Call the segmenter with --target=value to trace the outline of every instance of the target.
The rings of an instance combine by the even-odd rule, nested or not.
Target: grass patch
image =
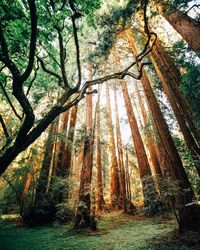
[[[163,248],[163,240],[166,235],[168,236],[175,230],[176,226],[175,221],[170,218],[160,218],[156,219],[138,216],[126,215],[120,212],[116,212],[108,214],[103,214],[98,224],[98,231],[94,233],[89,232],[83,233],[75,233],[69,230],[70,226],[69,225],[53,227],[24,228],[13,222],[0,221],[0,250],[76,250],[119,250],[160,249],[173,249],[171,248]],[[165,238],[166,240],[170,240],[170,238]]]

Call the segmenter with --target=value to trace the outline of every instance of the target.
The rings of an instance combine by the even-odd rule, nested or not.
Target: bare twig
[[[63,87],[61,83],[62,83],[62,79],[61,76],[60,76],[56,73],[51,70],[47,69],[44,62],[41,58],[37,57],[37,58],[41,65],[43,71],[57,78],[58,80],[58,85],[62,87]]]
[[[0,115],[0,122],[2,125],[3,130],[5,135],[7,139],[10,137],[5,123],[1,114]]]
[[[27,97],[29,93],[34,81],[35,81],[35,80],[37,76],[37,72],[39,68],[38,62],[37,61],[37,66],[34,73],[34,76],[31,81],[27,90],[26,95]]]
[[[4,95],[6,98],[13,111],[17,118],[21,121],[22,119],[18,113],[17,112],[13,104],[12,103],[12,102],[9,97],[2,83],[0,81],[0,86],[2,90]]]

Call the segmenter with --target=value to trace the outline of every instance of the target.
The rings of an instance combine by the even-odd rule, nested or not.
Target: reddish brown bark
[[[60,168],[59,168],[60,166],[58,160],[59,162],[59,155],[61,148],[61,142],[60,138],[58,134],[60,131],[59,127],[60,121],[60,116],[58,116],[57,121],[58,125],[57,123],[57,128],[55,138],[54,146],[53,163],[53,173],[51,173],[55,176],[60,176]]]
[[[96,228],[96,224],[94,220],[94,218],[91,214],[91,196],[90,198],[91,190],[92,173],[93,161],[93,146],[94,138],[93,134],[94,130],[93,128],[92,111],[93,111],[92,96],[91,94],[90,94],[86,96],[86,128],[84,146],[83,158],[81,174],[80,179],[79,200],[79,204],[77,210],[74,227],[75,229],[84,228],[91,228],[95,230]],[[92,71],[91,66],[89,70],[90,75],[90,79],[92,79]],[[88,87],[88,92],[92,93],[92,86]]]
[[[144,207],[147,207],[151,201],[150,200],[148,196],[148,186],[149,184],[155,188],[153,180],[151,173],[150,164],[149,166],[148,160],[143,142],[139,131],[134,112],[131,103],[126,83],[124,80],[121,80],[121,84],[127,113],[128,118],[131,130],[134,146],[136,153],[140,176],[142,182],[144,201]],[[156,195],[156,188],[154,194]],[[153,203],[153,198],[152,201]]]
[[[31,175],[32,174],[28,173],[25,178],[25,182],[23,192],[23,196],[27,194],[31,185],[32,180],[31,179]]]
[[[149,56],[161,81],[162,85],[167,96],[171,106],[174,112],[176,118],[178,122],[179,126],[184,138],[188,148],[191,151],[194,161],[198,161],[200,156],[200,149],[196,143],[196,142],[194,139],[189,127],[188,128],[187,122],[185,119],[185,117],[178,105],[171,90],[166,81],[156,61],[152,55],[150,54]],[[196,164],[196,169],[200,177],[200,170],[198,166]]]
[[[71,111],[72,113],[72,109],[68,111],[63,113],[62,115],[61,122],[60,133],[61,131],[61,146],[59,156],[59,162],[61,171],[61,175],[65,174],[64,173],[65,165],[66,156],[65,152],[67,140],[67,134],[69,115]]]
[[[170,6],[170,2],[153,0],[155,6],[159,12],[172,26],[183,38],[190,46],[196,53],[200,53],[200,23],[194,19],[193,19],[186,14]]]
[[[93,161],[92,163],[93,150],[91,142],[92,138],[92,130],[93,126],[92,121],[92,95],[87,95],[86,100],[86,131],[85,136],[86,136],[85,140],[84,151],[84,156],[81,174],[80,185],[79,196],[80,194],[80,200],[85,202],[89,211],[90,211],[90,195],[91,183],[92,173],[92,169]],[[90,87],[89,91],[92,91],[92,87]]]
[[[36,189],[35,199],[35,203],[42,199],[45,194],[47,190],[48,180],[49,182],[49,176],[51,165],[53,152],[55,135],[56,134],[58,122],[56,120],[49,126],[48,136],[45,149],[42,165],[40,172]]]
[[[177,177],[178,175],[181,180],[183,178],[185,185],[188,185],[189,183],[187,176],[183,168],[182,161],[181,163],[180,157],[175,146],[167,125],[167,124],[163,116],[155,96],[152,89],[149,80],[143,68],[142,74],[141,81],[148,104],[151,111],[157,128],[160,135],[162,139],[163,145],[165,146],[166,150],[167,153],[171,163],[171,169],[169,170],[170,176],[174,172]],[[132,33],[130,29],[126,29],[125,33],[127,37],[132,51],[135,58],[138,54],[134,44],[134,39],[133,41]],[[172,166],[176,165],[176,169]]]
[[[140,169],[141,177],[142,178],[146,176],[151,175],[151,172],[146,154],[142,139],[139,131],[135,116],[131,103],[126,83],[123,79],[121,82],[121,83],[124,99],[127,112],[127,114],[130,126],[136,153],[137,157],[138,165]]]
[[[132,198],[131,189],[131,183],[129,169],[129,161],[128,152],[126,148],[125,153],[125,158],[126,174],[126,190],[127,198],[130,202]]]
[[[169,88],[168,92],[171,92],[180,111],[178,112],[182,112],[182,116],[185,120],[189,129],[190,129],[193,136],[197,142],[198,143],[200,143],[200,134],[198,130],[197,130],[193,121],[192,115],[192,112],[183,94],[180,90],[179,86],[180,82],[180,74],[176,66],[163,47],[159,39],[157,39],[152,51],[158,63],[157,68],[157,72],[160,68],[160,72],[159,77],[162,74],[166,82],[166,84],[162,81],[163,84],[167,85],[165,88],[167,94],[167,92],[166,88]]]
[[[146,135],[147,133],[146,140],[146,144],[148,151],[149,149],[150,157],[150,162],[152,166],[153,170],[154,173],[157,178],[162,177],[162,174],[159,161],[156,150],[155,146],[155,142],[153,136],[154,132],[152,128],[147,124],[148,122],[148,117],[147,112],[145,108],[143,99],[142,98],[141,94],[137,85],[136,81],[133,81],[134,89],[137,96],[138,101],[142,111],[141,114],[137,114],[142,116],[142,120],[144,121],[144,126],[146,126]]]
[[[163,116],[148,79],[144,69],[143,68],[141,80],[146,97],[147,98],[149,107],[151,111],[157,128],[161,138],[162,138],[162,142],[168,155],[168,157],[170,164],[170,174],[173,173],[173,177],[178,181],[180,186],[182,190],[182,194],[180,197],[180,192],[177,196],[180,205],[179,210],[179,226],[181,230],[200,230],[199,206],[195,205],[190,205],[188,206],[184,204],[194,204],[192,203],[194,196],[193,191],[187,175],[183,167],[181,160],[170,133],[166,122]],[[136,57],[138,54],[136,49],[134,43],[131,30],[126,30],[126,35],[129,41],[131,50],[132,50],[134,56]],[[185,189],[188,192],[184,192]]]
[[[68,133],[66,143],[66,147],[64,151],[63,150],[62,163],[61,161],[62,165],[61,172],[62,176],[68,176],[70,171],[72,160],[72,152],[74,139],[74,135],[76,122],[78,107],[78,105],[76,105],[71,108],[71,110],[69,124]]]

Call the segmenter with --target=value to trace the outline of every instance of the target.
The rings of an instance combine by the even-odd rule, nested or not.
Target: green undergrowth
[[[4,218],[0,220],[0,250],[80,250],[115,250],[122,249],[126,250],[149,249],[158,249],[162,250],[169,249],[183,249],[181,250],[197,249],[197,237],[192,235],[185,237],[194,237],[193,241],[188,243],[183,236],[180,238],[175,237],[175,231],[176,225],[175,220],[170,217],[163,217],[149,218],[137,215],[133,216],[124,214],[120,212],[114,212],[112,213],[103,214],[100,218],[97,231],[93,233],[88,231],[86,232],[77,233],[70,230],[70,225],[51,227],[46,227],[26,228],[16,220],[9,221]]]

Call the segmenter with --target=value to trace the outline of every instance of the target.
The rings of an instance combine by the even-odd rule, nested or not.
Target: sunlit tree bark
[[[74,227],[75,229],[84,228],[89,228],[96,229],[96,225],[93,218],[90,213],[91,213],[91,184],[92,178],[93,156],[93,114],[93,107],[92,96],[93,95],[89,94],[86,97],[86,128],[84,145],[83,158],[81,174],[80,178],[79,199],[79,204],[77,210]],[[90,79],[92,79],[92,70],[91,65],[89,69]],[[88,89],[89,92],[92,93],[92,87],[91,85]]]
[[[103,186],[102,167],[102,163],[101,156],[102,158],[101,149],[101,128],[100,109],[100,98],[101,90],[99,86],[98,91],[98,96],[96,112],[97,119],[96,132],[96,157],[97,175],[97,211],[102,211],[102,207],[104,203],[103,190]]]
[[[111,114],[112,114],[111,108],[110,97],[109,86],[107,82],[106,83],[106,111],[107,123],[109,138],[109,142],[108,140],[109,145],[110,163],[110,198],[111,206],[114,208],[119,206],[120,198],[119,175],[118,170],[118,166],[116,152],[116,147],[115,143],[113,127],[112,118]]]
[[[61,117],[62,117],[61,120],[61,125],[60,129],[61,135],[61,146],[58,159],[60,165],[61,175],[63,175],[65,162],[66,160],[66,152],[65,154],[67,139],[68,125],[69,115],[71,111],[72,113],[72,108],[71,110],[63,113]]]
[[[179,87],[181,78],[180,74],[177,67],[176,66],[170,57],[166,52],[159,39],[157,39],[155,45],[154,44],[152,53],[157,61],[157,65],[156,70],[160,78],[162,73],[164,79],[166,83],[162,80],[163,88],[165,84],[165,90],[167,95],[168,92],[168,99],[170,92],[173,97],[174,97],[176,104],[181,112],[182,112],[182,116],[183,116],[197,143],[200,143],[200,135],[194,124],[192,116],[192,112],[187,102],[183,93],[181,92]],[[173,104],[173,107],[175,110],[176,106],[175,108]],[[155,60],[154,67],[156,62]]]
[[[37,184],[35,196],[35,203],[43,199],[43,198],[46,193],[49,180],[49,176],[52,160],[54,146],[54,142],[56,134],[58,123],[58,122],[56,119],[50,126],[49,128],[47,141],[46,143],[44,155],[41,169]]]
[[[194,195],[192,188],[187,175],[183,167],[181,160],[170,133],[166,122],[163,116],[149,81],[144,69],[143,68],[142,73],[141,82],[147,99],[149,107],[151,111],[157,128],[167,153],[170,161],[170,165],[169,174],[173,176],[175,180],[179,181],[179,184],[182,190],[182,196],[178,195],[179,202],[181,206],[180,205],[179,212],[179,225],[181,230],[195,230],[200,227],[199,222],[199,206],[193,205],[192,201],[193,201]],[[138,55],[137,51],[135,47],[133,38],[131,30],[127,29],[125,33],[129,41],[130,47],[135,57]],[[192,204],[188,206],[185,204]],[[188,192],[184,192],[185,189]]]
[[[125,212],[126,210],[126,195],[125,178],[124,162],[123,155],[122,140],[121,135],[119,117],[118,107],[117,94],[117,90],[115,85],[114,88],[114,94],[115,110],[116,128],[117,145],[118,159],[118,167],[119,175],[120,193],[120,198],[123,204],[124,210]]]
[[[129,166],[129,162],[128,151],[126,148],[125,153],[125,173],[126,179],[125,177],[126,181],[126,188],[127,198],[130,202],[132,198],[131,189],[131,182],[130,177]]]
[[[162,174],[158,157],[156,150],[155,143],[153,136],[154,136],[154,132],[152,128],[152,126],[149,126],[148,121],[148,117],[147,112],[144,105],[144,101],[143,100],[137,84],[136,81],[133,81],[133,83],[134,89],[140,105],[142,111],[140,115],[138,112],[138,116],[142,116],[142,118],[144,122],[145,130],[146,138],[145,140],[147,148],[149,151],[150,156],[150,160],[155,176],[158,180],[162,175]]]
[[[154,132],[152,128],[148,124],[148,117],[147,112],[144,105],[144,102],[141,95],[140,91],[136,82],[137,81],[133,81],[133,84],[135,92],[139,102],[139,104],[141,108],[141,114],[138,113],[139,117],[141,115],[144,122],[144,126],[146,126],[145,130],[146,130],[145,134],[147,135],[146,141],[147,147],[149,151],[150,155],[150,158],[155,176],[159,178],[160,176],[161,178],[162,174],[159,161],[156,150],[155,146],[155,142],[153,136],[154,136]]]
[[[123,93],[128,118],[131,130],[134,145],[136,153],[138,165],[142,182],[143,188],[144,203],[144,207],[148,206],[149,202],[148,191],[147,187],[147,183],[152,183],[150,184],[154,186],[153,178],[152,178],[150,166],[148,160],[145,149],[139,130],[135,116],[132,106],[127,87],[125,80],[121,80],[122,91]]]
[[[171,1],[162,1],[154,0],[152,1],[159,12],[172,26],[183,38],[195,52],[200,53],[200,23],[194,19],[193,19],[186,14],[181,11],[174,8],[170,6]]]
[[[184,115],[178,105],[169,86],[168,85],[160,69],[159,68],[157,63],[152,55],[150,54],[149,56],[152,62],[159,77],[165,92],[167,96],[173,110],[176,118],[178,122],[179,126],[184,138],[188,148],[191,151],[194,161],[198,161],[200,156],[200,149],[197,144],[191,133],[190,129],[187,124],[187,122],[185,119]],[[196,169],[200,177],[200,169],[197,164],[196,167]]]
[[[69,126],[67,138],[66,143],[66,147],[64,151],[63,150],[62,163],[62,167],[61,172],[62,176],[67,176],[69,175],[72,159],[72,153],[73,147],[74,135],[76,122],[78,107],[78,105],[76,105],[72,107],[70,115]]]

